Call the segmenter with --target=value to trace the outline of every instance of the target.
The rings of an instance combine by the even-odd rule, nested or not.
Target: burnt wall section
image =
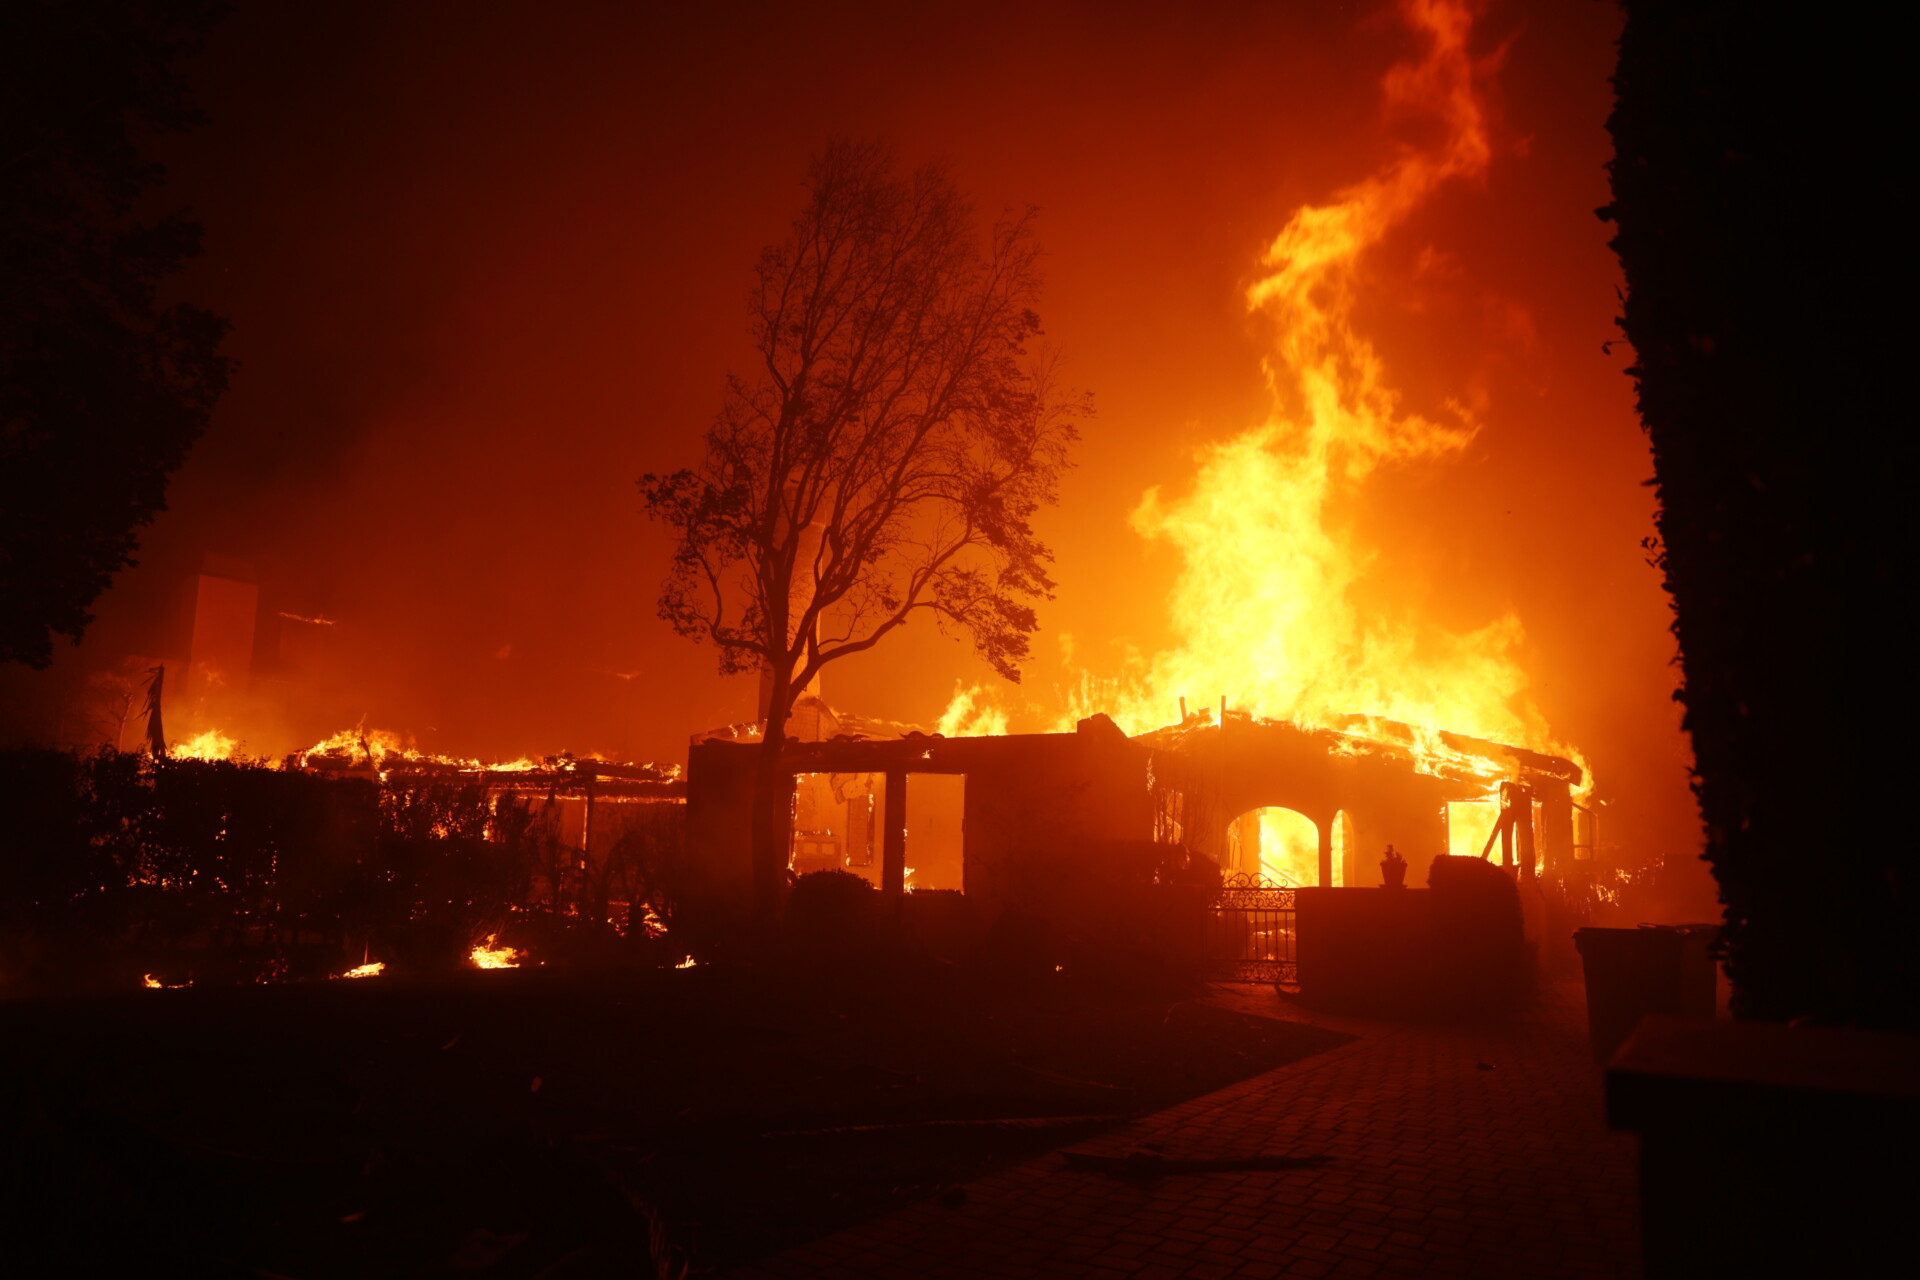
[[[1086,893],[1092,881],[1113,876],[1150,884],[1154,872],[1152,808],[1147,769],[1148,751],[1124,739],[1061,734],[956,741],[961,757],[972,757],[966,801],[966,889],[994,910],[1050,908]]]
[[[690,746],[686,783],[686,837],[689,854],[688,893],[702,915],[744,919],[753,891],[751,852],[751,817],[755,758],[759,745],[724,741],[697,741]]]
[[[965,893],[992,916],[1014,909],[1050,915],[1094,878],[1119,876],[1150,883],[1154,875],[1153,812],[1148,773],[1149,751],[1116,733],[1090,733],[787,743],[784,766],[793,774],[965,775],[963,878]],[[719,901],[745,901],[750,892],[750,809],[757,744],[709,741],[691,746],[687,783],[688,838],[704,893]],[[904,857],[911,865],[913,816],[909,802],[901,821],[908,833]]]

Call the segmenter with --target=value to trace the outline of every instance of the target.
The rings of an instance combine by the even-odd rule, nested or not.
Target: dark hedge
[[[1652,445],[1660,504],[1657,555],[1672,597],[1684,679],[1679,694],[1697,757],[1696,786],[1709,858],[1726,908],[1725,950],[1741,1016],[1915,1027],[1910,792],[1912,677],[1908,350],[1913,223],[1899,187],[1906,175],[1899,41],[1865,5],[1811,8],[1714,0],[1626,0],[1611,128],[1614,243],[1627,280],[1622,325],[1633,346],[1640,413]]]

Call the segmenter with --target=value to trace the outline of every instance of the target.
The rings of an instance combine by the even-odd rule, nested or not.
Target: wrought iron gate
[[[1298,981],[1295,945],[1295,889],[1249,873],[1232,873],[1224,877],[1207,914],[1204,944],[1208,976],[1215,981],[1271,983],[1292,986]]]

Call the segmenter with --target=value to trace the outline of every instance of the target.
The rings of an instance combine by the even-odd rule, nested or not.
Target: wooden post
[[[1538,872],[1536,856],[1536,835],[1533,818],[1533,794],[1531,788],[1517,786],[1514,793],[1514,803],[1517,807],[1514,824],[1516,829],[1520,872],[1521,877],[1530,881],[1536,878]]]
[[[907,775],[902,771],[889,771],[885,777],[882,888],[883,893],[895,896],[903,894],[905,886],[905,860]]]
[[[1520,789],[1508,783],[1503,783],[1500,790],[1502,809],[1499,829],[1502,855],[1501,867],[1510,870],[1515,866],[1514,827],[1518,811],[1515,797]]]
[[[1550,880],[1564,879],[1573,873],[1573,809],[1567,785],[1548,783],[1541,801],[1541,827],[1538,837],[1543,857],[1543,874]]]
[[[1333,888],[1332,861],[1333,855],[1332,822],[1338,820],[1337,816],[1327,822],[1316,824],[1318,835],[1318,883],[1321,888]]]
[[[585,801],[580,851],[582,868],[586,867],[591,858],[591,836],[594,812],[595,790],[594,786],[596,775],[588,770],[585,786]]]

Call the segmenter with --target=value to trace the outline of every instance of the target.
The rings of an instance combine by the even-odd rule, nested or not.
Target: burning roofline
[[[1338,717],[1333,724],[1315,726],[1228,709],[1222,722],[1211,708],[1189,715],[1185,721],[1138,735],[1134,738],[1160,749],[1179,751],[1193,744],[1198,734],[1218,733],[1227,724],[1267,730],[1285,729],[1326,740],[1332,754],[1389,756],[1432,765],[1430,772],[1449,780],[1485,784],[1507,777],[1523,780],[1549,780],[1578,790],[1586,780],[1585,769],[1571,759],[1527,748],[1444,730],[1428,730],[1380,717],[1352,715]],[[1467,759],[1486,762],[1484,768],[1474,768],[1432,759],[1432,747],[1436,744]]]
[[[389,758],[370,763],[347,756],[297,753],[287,758],[288,769],[374,778],[389,786],[424,786],[447,782],[482,785],[491,791],[539,791],[558,792],[585,788],[605,797],[680,798],[686,793],[683,772],[678,765],[618,763],[564,756],[546,757],[539,766],[504,767],[468,761],[428,758]]]
[[[1223,722],[1210,707],[1179,723],[1128,737],[1104,714],[1081,721],[1077,733],[1060,733],[950,736],[914,730],[903,734],[843,733],[818,742],[788,740],[781,754],[794,772],[907,769],[942,771],[957,769],[976,748],[972,744],[1026,739],[1089,736],[1135,744],[1153,751],[1183,753],[1235,732],[1294,733],[1323,741],[1328,756],[1394,759],[1439,779],[1486,792],[1503,780],[1551,784],[1576,792],[1585,781],[1585,771],[1575,761],[1549,753],[1444,730],[1425,730],[1381,717],[1341,716],[1337,726],[1306,726],[1229,709]],[[696,736],[696,742],[758,747],[760,735],[725,732]],[[1450,760],[1436,754],[1436,747],[1457,758]]]

